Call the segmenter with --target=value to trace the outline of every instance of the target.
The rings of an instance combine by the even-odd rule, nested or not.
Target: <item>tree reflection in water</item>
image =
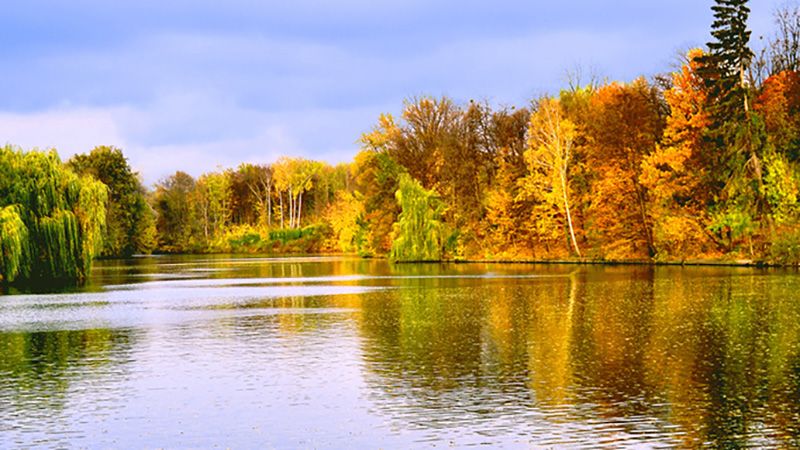
[[[360,325],[364,338],[364,352],[375,402],[394,420],[411,421],[421,428],[449,428],[474,419],[508,422],[510,429],[539,421],[563,426],[563,436],[588,430],[599,442],[622,443],[634,436],[685,446],[797,445],[800,434],[800,303],[794,300],[800,284],[796,278],[772,277],[730,269],[632,268],[581,268],[549,277],[516,280],[512,283],[440,278],[417,278],[396,290],[365,295]]]

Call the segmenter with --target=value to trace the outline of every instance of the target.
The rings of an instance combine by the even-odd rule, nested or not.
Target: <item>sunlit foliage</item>
[[[109,191],[109,201],[107,210],[102,255],[109,257],[116,257],[150,253],[156,244],[155,214],[146,201],[144,188],[137,173],[133,172],[127,160],[120,149],[103,146],[97,147],[87,154],[74,155],[68,162],[69,167],[79,174],[90,175],[97,179],[107,186]]]
[[[106,186],[94,178],[77,175],[63,164],[54,150],[46,152],[34,150],[27,152],[7,146],[0,149],[0,244],[0,276],[5,283],[38,281],[79,282],[85,280],[91,268],[92,260],[102,249],[103,229],[105,225],[108,195]]]
[[[558,236],[558,231],[566,226],[572,248],[577,256],[581,256],[575,233],[575,228],[570,208],[570,188],[569,170],[574,151],[574,142],[576,135],[576,127],[563,113],[560,104],[556,99],[544,98],[539,102],[538,107],[531,117],[529,132],[529,145],[524,155],[528,166],[529,174],[522,181],[524,188],[534,195],[538,194],[543,201],[543,212],[539,217],[539,224],[549,228]],[[564,219],[556,221],[559,217]]]
[[[443,205],[434,191],[423,188],[420,182],[412,178],[407,173],[399,176],[399,188],[396,194],[397,200],[402,210],[394,227],[393,233],[394,237],[391,254],[392,259],[396,261],[436,261],[442,258],[443,230],[442,223],[440,219]]]
[[[144,192],[120,150],[104,146],[72,159],[71,166],[108,184],[109,196],[103,254],[118,257],[151,250],[156,240],[158,252],[343,252],[401,260],[581,258],[607,260],[747,259],[757,261],[800,262],[793,257],[800,219],[800,77],[796,61],[800,61],[800,10],[787,6],[776,12],[778,31],[763,59],[751,51],[747,0],[715,0],[710,41],[705,49],[690,50],[675,73],[625,82],[594,79],[584,86],[575,78],[557,96],[544,96],[523,108],[425,95],[406,99],[396,115],[381,114],[374,125],[358,139],[360,149],[351,163],[335,165],[288,155],[268,164],[248,164],[192,176],[181,171],[159,182],[148,196],[150,208],[143,204]],[[3,256],[9,274],[25,271],[26,243],[35,240],[27,224],[28,205],[3,199],[0,212]],[[37,226],[71,230],[87,220],[89,205],[80,202],[70,213],[47,212]],[[151,209],[156,211],[157,239],[153,234]]]

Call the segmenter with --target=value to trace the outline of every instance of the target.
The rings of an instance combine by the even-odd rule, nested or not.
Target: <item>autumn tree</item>
[[[593,173],[590,188],[592,202],[586,218],[588,228],[592,230],[592,240],[602,248],[602,253],[608,257],[652,256],[655,252],[652,230],[652,219],[647,189],[640,182],[643,159],[652,153],[661,137],[663,126],[662,106],[657,90],[641,78],[629,84],[614,83],[601,87],[592,95],[587,128],[586,159]]]
[[[449,224],[463,233],[468,233],[473,240],[479,223],[485,217],[485,208],[482,197],[489,186],[493,170],[494,158],[497,147],[492,141],[492,111],[488,104],[471,100],[465,109],[460,110],[453,130],[449,131],[456,136],[455,142],[443,146],[443,164],[438,189],[447,199],[447,205],[444,214]]]
[[[382,147],[392,159],[405,168],[413,178],[419,180],[426,189],[435,189],[445,200],[444,219],[454,231],[453,238],[462,246],[480,246],[481,223],[486,213],[484,194],[489,188],[495,167],[494,153],[497,148],[492,142],[492,111],[487,103],[472,101],[463,108],[447,97],[421,97],[405,101],[400,122],[385,122],[380,124],[384,129]]]
[[[769,75],[774,75],[786,71],[793,72],[800,71],[800,6],[795,2],[787,2],[774,11],[774,20],[776,27],[775,35],[769,39],[767,51],[768,53],[768,67]]]
[[[206,173],[200,176],[195,183],[189,197],[195,210],[195,214],[202,234],[202,239],[205,245],[209,245],[213,240],[221,235],[229,224],[230,218],[230,171]]]
[[[771,76],[765,81],[761,91],[754,104],[754,109],[763,116],[769,142],[777,151],[783,154],[792,161],[800,160],[800,73],[788,70],[779,72]]]
[[[307,200],[303,202],[307,205],[305,214],[310,222],[322,220],[326,215],[331,205],[337,201],[339,192],[348,192],[352,191],[352,178],[350,164],[346,163],[341,163],[334,166],[324,163],[320,163],[314,178],[313,188],[308,193]]]
[[[396,129],[396,133],[387,134],[386,148],[390,156],[408,171],[413,178],[419,180],[425,188],[439,188],[442,180],[443,168],[446,162],[446,155],[453,152],[453,147],[459,145],[461,111],[453,101],[445,97],[441,98],[422,97],[405,101],[402,116],[403,122]]]
[[[365,242],[359,252],[368,255],[385,254],[390,251],[392,242],[391,238],[392,226],[401,211],[395,200],[395,193],[398,188],[398,178],[404,169],[388,154],[387,147],[391,144],[393,136],[398,131],[392,117],[388,115],[381,115],[378,125],[370,132],[362,135],[361,140],[363,150],[356,155],[352,168],[355,190],[361,196],[364,209]]]
[[[764,195],[769,208],[770,220],[780,228],[797,221],[798,215],[798,202],[800,180],[798,174],[797,165],[800,158],[800,75],[793,71],[782,71],[768,78],[765,82],[761,92],[756,101],[754,107],[764,118],[769,147],[764,157]]]
[[[559,102],[563,115],[575,125],[576,131],[573,143],[573,152],[569,171],[572,194],[570,198],[571,212],[574,220],[576,237],[578,241],[584,243],[584,253],[591,252],[598,254],[591,248],[590,236],[591,231],[588,227],[588,219],[595,201],[592,185],[597,175],[590,164],[593,154],[593,131],[594,98],[599,88],[596,77],[591,77],[589,84],[582,86],[577,85],[559,93]]]
[[[698,74],[702,51],[697,49],[689,51],[685,62],[680,69],[671,75],[671,86],[663,94],[670,112],[666,119],[663,139],[653,152],[644,158],[639,179],[648,192],[653,220],[654,247],[657,258],[685,258],[692,255],[707,254],[712,251],[709,246],[707,233],[705,229],[708,224],[708,207],[714,200],[715,192],[707,182],[714,163],[706,158],[708,153],[704,136],[712,118],[707,110],[707,92],[703,80]]]
[[[234,170],[230,172],[230,203],[231,213],[230,220],[233,225],[241,226],[244,225],[254,226],[259,223],[261,212],[261,207],[250,188],[256,181],[254,165],[247,163],[242,163]]]
[[[530,112],[526,107],[517,109],[503,109],[493,112],[490,121],[490,143],[493,147],[492,170],[489,184],[483,195],[486,211],[483,221],[484,239],[488,246],[483,249],[484,254],[500,254],[512,257],[525,256],[530,257],[533,246],[530,223],[533,204],[521,189],[520,182],[527,174],[527,165],[524,155],[527,145],[527,134],[530,118]]]
[[[286,195],[288,228],[300,228],[303,209],[303,195],[314,186],[314,179],[321,169],[322,165],[318,162],[299,158],[282,157],[273,165],[275,186],[278,191],[280,200],[280,207],[281,227],[284,228],[284,194]]]
[[[243,163],[232,174],[233,180],[231,186],[232,192],[239,192],[236,196],[243,205],[234,204],[236,208],[246,208],[255,216],[247,223],[251,225],[258,225],[262,227],[271,228],[272,224],[272,197],[274,189],[273,168],[267,165],[260,165]]]
[[[543,197],[548,205],[554,206],[562,213],[568,229],[570,242],[576,255],[581,256],[575,233],[570,207],[570,193],[569,172],[576,132],[576,126],[563,115],[559,101],[551,98],[544,98],[538,102],[538,109],[531,115],[528,142],[528,148],[524,154],[530,173],[526,178],[528,189],[535,189],[543,192]]]
[[[359,193],[346,190],[341,190],[336,192],[336,200],[327,208],[326,217],[332,228],[336,246],[341,251],[347,253],[357,253],[367,255],[368,253],[365,248],[365,242],[366,228],[364,203]]]

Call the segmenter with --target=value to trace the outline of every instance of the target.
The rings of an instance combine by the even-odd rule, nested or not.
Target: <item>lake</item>
[[[44,294],[14,293],[0,297],[0,447],[266,448],[587,447],[792,447],[800,445],[800,278],[795,270],[707,267],[592,266],[504,264],[453,264],[393,265],[385,261],[340,258],[164,257],[98,262],[86,288]]]

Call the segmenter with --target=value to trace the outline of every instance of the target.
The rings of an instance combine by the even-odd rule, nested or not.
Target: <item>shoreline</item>
[[[308,257],[349,257],[366,260],[385,260],[395,264],[502,264],[583,265],[630,266],[678,266],[701,267],[738,267],[761,268],[800,268],[800,263],[779,263],[767,261],[740,259],[729,260],[721,259],[688,259],[680,261],[660,261],[645,259],[622,259],[618,260],[592,259],[498,259],[491,258],[487,259],[474,258],[409,261],[393,261],[385,256],[362,256],[346,253],[304,253],[300,254],[240,253],[225,253],[209,252],[207,253],[154,253],[150,255],[132,255],[131,258],[154,256],[172,256],[235,255],[255,257],[287,258]],[[104,257],[96,260],[105,260],[126,259],[126,258]]]
[[[699,259],[695,260],[673,261],[635,260],[564,260],[562,259],[554,260],[473,260],[454,260],[448,262],[461,263],[486,263],[509,264],[531,264],[554,265],[595,265],[618,266],[679,266],[702,267],[738,267],[761,268],[798,268],[800,265],[796,264],[783,264],[763,261],[743,260],[722,261],[716,260],[707,260]]]

